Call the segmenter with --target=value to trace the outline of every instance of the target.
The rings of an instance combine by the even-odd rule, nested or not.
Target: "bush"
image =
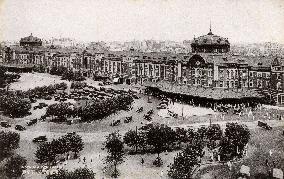
[[[10,132],[0,131],[0,158],[3,158],[11,154],[13,150],[17,149],[19,146],[20,136],[19,134],[14,132]]]
[[[46,178],[49,179],[95,179],[95,173],[91,170],[87,168],[79,168],[69,172],[66,170],[62,170],[62,169],[57,172],[59,173],[47,175]]]
[[[107,116],[120,110],[126,110],[131,103],[133,102],[133,98],[131,96],[127,95],[122,95],[109,99],[108,99],[97,101],[86,106],[82,112],[81,116],[81,120],[84,121],[93,121],[102,119]]]
[[[46,115],[49,116],[55,117],[57,119],[54,121],[59,120],[62,122],[67,120],[67,117],[69,117],[73,115],[74,113],[73,107],[71,106],[74,106],[70,103],[54,103],[56,104],[49,105],[46,111]]]
[[[8,160],[4,167],[5,175],[10,178],[14,178],[15,176],[15,178],[20,177],[23,173],[23,171],[26,167],[27,162],[26,159],[18,155],[17,156],[13,156],[10,158]]]
[[[29,114],[29,110],[31,109],[31,103],[28,99],[24,99],[19,97],[15,95],[2,95],[4,96],[0,96],[0,110],[2,110],[4,114],[4,115],[8,115],[11,117],[22,117]]]

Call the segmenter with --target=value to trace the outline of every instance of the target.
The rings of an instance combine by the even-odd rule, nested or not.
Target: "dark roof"
[[[217,35],[214,35],[211,31],[210,29],[210,32],[207,34],[193,39],[192,45],[228,45],[230,44],[227,38],[222,37]]]
[[[41,39],[37,37],[34,37],[31,33],[31,35],[27,37],[21,38],[20,42],[41,42]]]
[[[214,89],[212,88],[207,88],[191,86],[185,85],[175,84],[165,81],[160,81],[155,83],[147,82],[146,81],[145,86],[158,88],[163,91],[168,92],[183,94],[189,95],[191,96],[195,96],[212,99],[218,100],[221,99],[239,99],[249,97],[263,97],[262,95],[253,90],[242,89],[242,90],[235,91],[231,90],[227,90],[219,88]]]

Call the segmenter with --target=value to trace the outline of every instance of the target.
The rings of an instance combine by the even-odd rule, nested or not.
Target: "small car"
[[[167,107],[167,105],[163,103],[159,105],[158,104],[157,109],[166,109]]]
[[[135,99],[140,99],[140,97],[134,94],[131,96]]]
[[[270,130],[273,128],[266,123],[261,121],[258,121],[258,126],[264,128],[262,129]]]
[[[53,98],[51,96],[47,96],[43,99],[47,100],[51,100]]]
[[[27,123],[28,126],[30,126],[37,123],[37,119],[33,119],[28,122]]]
[[[12,126],[6,121],[1,121],[0,124],[1,126],[7,128]]]
[[[26,128],[20,125],[16,125],[15,127],[15,131],[16,130],[22,131],[27,129]]]
[[[124,123],[128,123],[132,121],[133,120],[132,116],[128,116],[130,117],[126,117],[126,120],[125,118]]]
[[[47,137],[45,136],[40,136],[35,138],[34,137],[33,142],[46,142],[47,141]]]
[[[39,106],[42,107],[46,107],[49,106],[45,103],[39,103],[38,107]]]

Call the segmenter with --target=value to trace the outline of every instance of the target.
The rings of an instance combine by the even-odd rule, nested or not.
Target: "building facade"
[[[206,35],[198,37],[193,39],[191,53],[175,54],[167,52],[153,53],[138,52],[133,49],[126,51],[108,51],[68,49],[55,49],[45,48],[29,49],[22,47],[4,49],[2,55],[4,62],[8,63],[38,65],[42,65],[48,69],[61,66],[73,71],[79,72],[88,77],[106,77],[111,79],[120,78],[127,84],[139,84],[143,85],[146,82],[151,82],[166,81],[175,84],[193,86],[203,88],[220,88],[226,90],[236,90],[248,89],[255,90],[266,95],[280,105],[284,104],[284,66],[283,59],[277,58],[270,56],[259,56],[255,57],[249,56],[234,55],[230,53],[230,44],[228,39],[213,34],[210,28],[210,32]]]

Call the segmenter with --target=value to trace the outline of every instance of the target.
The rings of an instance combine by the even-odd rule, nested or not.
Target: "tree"
[[[176,140],[179,146],[182,144],[180,143],[185,143],[189,141],[188,136],[188,132],[183,128],[177,128],[175,132],[176,132]]]
[[[239,157],[241,156],[245,146],[249,141],[250,137],[250,132],[247,126],[245,125],[240,125],[236,123],[227,123],[226,126],[225,133],[225,137],[223,138],[222,139],[220,143],[220,153],[221,157],[225,160],[229,160],[235,157]]]
[[[82,136],[80,136],[74,132],[73,133],[69,133],[66,135],[62,137],[62,141],[63,140],[66,142],[67,146],[67,150],[70,151],[71,151],[75,153],[74,157],[77,158],[77,154],[81,151],[82,151],[84,147],[84,143],[81,137]]]
[[[174,131],[169,127],[165,125],[151,125],[147,132],[147,144],[154,147],[154,150],[157,154],[158,155],[156,160],[159,161],[161,161],[159,154],[165,150],[168,149],[170,149],[170,146],[172,146],[176,140],[176,135]],[[158,165],[156,166],[160,166],[163,164],[154,162]]]
[[[29,100],[21,98],[15,95],[4,95],[0,97],[0,110],[2,110],[5,115],[8,115],[12,117],[22,117],[28,114],[30,109],[31,109],[31,103]]]
[[[142,151],[144,151],[146,147],[147,143],[146,145],[146,136],[145,132],[141,131],[137,131],[137,132],[133,130],[128,130],[130,131],[126,132],[123,138],[124,143],[128,146],[133,148],[133,150],[134,148],[136,153],[137,151],[142,149]]]
[[[53,139],[50,144],[55,154],[64,154],[68,152],[68,144],[66,140],[62,137],[61,137],[57,139]]]
[[[198,137],[203,140],[205,140],[206,136],[206,131],[208,130],[204,127],[199,127],[201,128],[198,128],[196,133],[196,137]]]
[[[116,178],[118,175],[119,177],[119,173],[117,169],[117,165],[123,162],[124,162],[124,146],[119,133],[116,132],[109,134],[106,139],[105,146],[106,150],[107,148],[108,155],[106,158],[106,163],[108,164],[112,164],[114,167],[114,171],[112,174],[112,176]]]
[[[219,124],[213,124],[209,126],[206,131],[206,136],[209,141],[209,143],[208,143],[210,148],[212,148],[212,149],[216,147],[216,142],[217,140],[221,140],[223,133],[222,135],[222,130]]]
[[[84,121],[89,121],[98,120],[103,118],[107,116],[120,110],[124,110],[128,109],[128,105],[130,105],[133,101],[133,100],[132,96],[128,95],[121,95],[114,97],[114,98],[102,100],[98,100],[86,106],[82,112],[81,116],[81,120]]]
[[[46,142],[44,143],[43,143],[38,147],[36,152],[35,155],[37,159],[36,158],[36,162],[42,164],[47,163],[48,165],[49,166],[53,164],[55,162],[56,154],[54,151],[54,149],[51,144],[50,142]]]
[[[77,168],[79,169],[75,169],[75,171],[71,173],[71,179],[95,179],[95,173],[91,170],[87,168]]]
[[[178,153],[174,159],[174,163],[172,164],[170,164],[170,168],[168,172],[168,176],[171,178],[176,179],[187,179],[191,178],[192,173],[194,166],[198,164],[198,155],[196,152],[196,147],[195,147],[192,145],[188,145],[182,152]]]
[[[136,152],[137,152],[138,142],[138,136],[137,132],[133,130],[128,130],[130,131],[126,132],[123,138],[124,143],[128,146],[131,147],[136,148]]]
[[[10,157],[4,167],[5,175],[10,178],[16,177],[20,177],[23,173],[23,171],[26,167],[27,162],[26,159],[18,155]]]
[[[74,114],[73,110],[72,105],[71,103],[65,103],[61,102],[63,103],[57,103],[49,105],[46,111],[46,115],[49,116],[55,116],[57,121],[63,121],[61,120],[65,121],[67,117],[69,117],[73,114]]]
[[[0,131],[0,157],[1,159],[11,154],[11,152],[19,147],[20,136],[19,134],[14,132],[10,132]]]

